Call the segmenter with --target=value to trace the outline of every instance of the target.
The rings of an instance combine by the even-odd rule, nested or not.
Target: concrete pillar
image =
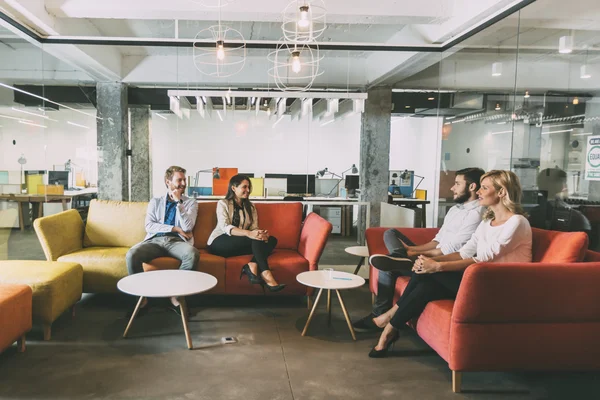
[[[97,83],[97,109],[99,118],[97,124],[98,166],[98,198],[104,200],[129,201],[128,181],[128,162],[126,153],[128,140],[128,107],[127,84],[112,82]]]
[[[131,154],[131,201],[149,201],[152,193],[151,180],[151,165],[150,134],[151,130],[150,123],[151,119],[150,108],[146,107],[134,107],[130,108],[131,139],[130,144]]]
[[[360,201],[371,202],[370,227],[376,227],[380,225],[381,202],[387,202],[390,156],[390,136],[391,124],[392,92],[390,87],[377,87],[368,90],[368,98],[365,103],[365,110],[362,116],[362,121],[360,143]]]

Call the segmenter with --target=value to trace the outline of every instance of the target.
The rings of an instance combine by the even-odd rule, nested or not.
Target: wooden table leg
[[[327,291],[327,303],[328,321],[328,325],[331,325],[331,291],[329,288]]]
[[[320,299],[323,289],[320,289],[318,293],[315,301],[313,306],[306,323],[301,335],[301,336],[305,336],[306,333],[313,316],[316,308]]]
[[[337,295],[346,320],[353,339],[354,340],[356,340],[356,338],[354,330],[350,319],[341,295],[340,291],[336,290]]]
[[[192,339],[191,338],[188,325],[187,318],[187,309],[186,302],[184,297],[181,297],[177,299],[179,301],[182,320],[183,325],[187,343],[188,349],[193,349]]]
[[[125,331],[124,330],[123,338],[127,338],[126,337],[131,326],[136,316],[139,311],[141,305],[145,297],[141,296],[136,306],[128,324]]]

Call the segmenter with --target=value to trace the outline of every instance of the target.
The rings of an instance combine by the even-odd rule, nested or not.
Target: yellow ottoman
[[[11,284],[24,284],[30,286],[33,292],[32,316],[34,322],[42,323],[44,330],[44,340],[51,340],[51,325],[63,312],[72,307],[81,299],[82,292],[83,270],[80,264],[63,262],[33,261],[16,261],[0,261],[0,283]]]

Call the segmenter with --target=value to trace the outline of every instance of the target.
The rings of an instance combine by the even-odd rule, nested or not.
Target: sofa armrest
[[[452,323],[466,324],[477,323],[507,323],[590,322],[600,322],[600,261],[586,263],[481,263],[470,266],[466,270],[457,296],[452,316]]]
[[[76,210],[68,210],[55,215],[39,218],[34,221],[34,228],[46,257],[47,261],[55,261],[60,257],[83,248],[83,241],[84,225],[80,215]]]
[[[318,262],[321,256],[330,234],[332,230],[332,224],[315,213],[310,213],[305,220],[300,235],[300,239],[298,247],[298,252],[309,261],[309,269],[314,270],[318,269]]]

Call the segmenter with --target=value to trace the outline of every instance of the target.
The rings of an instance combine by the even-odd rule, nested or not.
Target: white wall
[[[40,125],[45,125],[46,128],[38,127],[22,124],[16,120],[0,118],[0,170],[20,170],[21,166],[17,161],[22,153],[28,161],[24,166],[24,170],[52,170],[54,165],[64,165],[69,158],[77,165],[76,172],[84,171],[86,179],[93,183],[97,183],[96,132],[96,120],[76,112],[64,109],[47,113],[54,121],[45,120],[37,117],[15,112],[9,107],[0,107],[0,115],[19,116]],[[67,124],[67,120],[88,127],[87,129]],[[25,110],[36,113],[41,113],[36,107],[30,107]],[[87,110],[87,112],[95,114],[95,110]],[[14,139],[16,144],[12,145]]]
[[[397,117],[392,119],[391,129],[390,158],[390,170],[413,170],[416,175],[420,175],[424,177],[419,189],[427,190],[427,199],[432,202],[427,208],[427,227],[435,226],[435,218],[437,211],[439,165],[439,150],[441,134],[441,118],[407,118]],[[415,186],[420,178],[415,177]]]
[[[240,172],[253,173],[259,178],[266,173],[283,173],[314,174],[325,167],[338,174],[359,163],[360,115],[353,115],[324,126],[319,122],[306,119],[290,121],[290,116],[286,116],[274,127],[277,117],[269,118],[264,111],[257,116],[254,111],[236,111],[232,116],[230,111],[222,123],[214,110],[212,117],[204,119],[193,111],[189,120],[179,118],[173,115],[166,116],[166,120],[153,114],[151,131],[152,145],[153,195],[162,195],[164,190],[163,173],[170,165],[179,164],[188,170],[188,175],[194,176],[197,170],[218,167],[237,167]],[[202,174],[201,179],[205,182],[211,179],[209,174]]]
[[[457,123],[448,125],[452,127],[447,139],[442,140],[442,170],[454,171],[470,167],[480,167],[487,171],[494,169],[509,169],[512,141],[513,124],[485,124],[482,120],[470,123]]]

